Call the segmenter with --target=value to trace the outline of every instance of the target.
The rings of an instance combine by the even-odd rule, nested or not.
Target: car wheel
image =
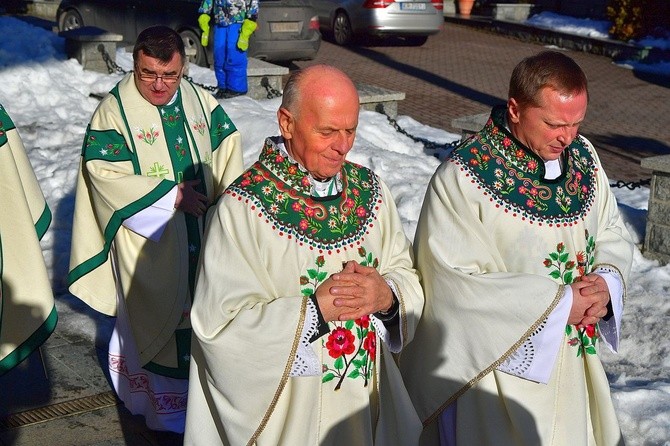
[[[206,66],[207,60],[205,50],[201,44],[200,39],[195,32],[188,30],[184,30],[179,33],[183,40],[189,63],[195,64],[201,66]]]
[[[336,44],[341,45],[346,45],[352,42],[353,38],[353,32],[350,20],[345,12],[339,11],[336,15],[333,26],[333,37]]]
[[[59,31],[65,31],[80,28],[84,26],[84,24],[80,14],[75,10],[67,10],[61,17],[59,25]]]

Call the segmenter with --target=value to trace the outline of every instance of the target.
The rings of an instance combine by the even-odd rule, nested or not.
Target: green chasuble
[[[201,220],[175,210],[158,240],[154,241],[125,227],[124,220],[152,206],[179,183],[187,180],[200,179],[199,190],[213,203],[242,171],[240,136],[227,114],[210,94],[183,80],[174,101],[168,106],[153,106],[141,96],[130,73],[104,98],[93,116],[85,137],[76,196],[70,271],[68,278],[70,291],[95,309],[109,315],[115,315],[117,292],[123,294],[141,363],[149,370],[171,377],[187,377],[190,346],[190,328],[189,313],[203,226]]]
[[[4,108],[0,104],[0,171],[3,177],[0,186],[0,376],[22,361],[43,343],[54,330],[57,322],[57,315],[51,286],[39,241],[44,236],[51,221],[51,215],[15,125]]]

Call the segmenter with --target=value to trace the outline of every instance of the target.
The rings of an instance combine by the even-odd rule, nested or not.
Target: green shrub
[[[658,35],[670,28],[670,1],[666,0],[610,0],[606,10],[608,19],[613,22],[609,32],[613,38],[620,40],[627,41],[644,37]]]

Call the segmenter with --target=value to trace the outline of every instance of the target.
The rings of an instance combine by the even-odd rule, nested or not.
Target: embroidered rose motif
[[[591,324],[590,324],[585,327],[585,334],[590,338],[596,337],[595,336],[596,332],[596,328],[595,325]]]
[[[368,332],[363,342],[363,347],[368,353],[371,361],[375,361],[376,347],[376,334],[373,332]]]
[[[349,355],[353,353],[355,349],[355,338],[351,331],[342,327],[336,327],[330,334],[326,343],[326,347],[330,356],[333,358],[338,358],[344,355]]]
[[[367,315],[355,320],[356,325],[357,325],[362,328],[368,328],[370,324],[370,319],[369,315]]]

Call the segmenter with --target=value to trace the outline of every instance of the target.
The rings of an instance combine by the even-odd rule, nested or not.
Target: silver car
[[[314,0],[310,1],[318,15],[320,28],[325,35],[332,38],[338,45],[346,45],[352,42],[356,36],[362,35],[403,37],[409,44],[418,46],[424,44],[429,36],[438,33],[444,24],[443,5],[443,0]]]

